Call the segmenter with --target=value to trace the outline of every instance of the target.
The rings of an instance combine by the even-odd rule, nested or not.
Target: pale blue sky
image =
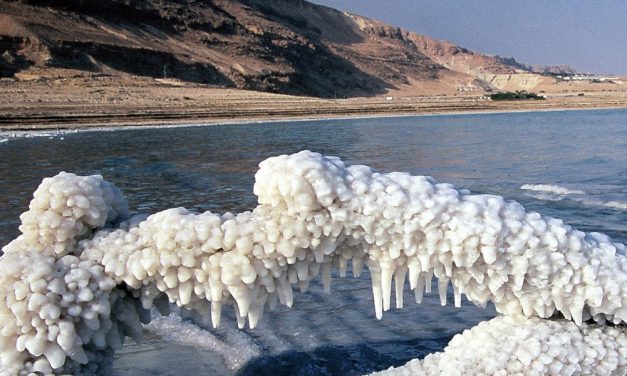
[[[374,18],[439,39],[449,40],[463,47],[485,53],[513,57],[523,63],[548,65],[555,64],[567,64],[582,72],[627,74],[627,0],[426,0],[312,0],[312,2]]]

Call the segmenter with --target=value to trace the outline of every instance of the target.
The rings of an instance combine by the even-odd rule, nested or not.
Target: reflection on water
[[[0,244],[5,244],[17,235],[18,215],[26,209],[32,193],[43,177],[54,175],[62,170],[79,174],[100,174],[123,189],[133,211],[149,213],[172,207],[183,206],[196,211],[239,212],[253,208],[255,204],[252,188],[258,163],[269,156],[309,149],[323,154],[340,156],[347,163],[367,164],[381,171],[407,171],[413,174],[428,175],[480,193],[498,194],[521,202],[529,209],[560,218],[582,230],[606,232],[620,242],[627,242],[627,110],[612,110],[362,119],[267,123],[220,126],[76,133],[53,138],[14,139],[0,144]],[[234,372],[245,374],[317,374],[360,373],[389,367],[442,348],[451,336],[492,315],[491,311],[468,306],[461,309],[439,307],[435,297],[418,306],[412,305],[401,311],[388,312],[380,322],[374,319],[368,278],[336,282],[333,295],[324,295],[316,284],[308,294],[298,294],[293,309],[267,313],[258,329],[242,332],[260,355],[236,370],[228,368],[223,356],[190,344],[164,343],[154,336],[143,346],[127,345],[114,364],[114,373],[139,375],[180,373],[188,375]],[[519,189],[525,184],[543,184],[568,188],[583,194],[560,194]],[[210,331],[228,347],[227,328]],[[225,326],[235,327],[226,316]]]

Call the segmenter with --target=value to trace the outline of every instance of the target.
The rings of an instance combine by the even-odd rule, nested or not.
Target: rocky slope
[[[110,75],[130,75],[177,79],[190,82],[271,92],[322,97],[343,97],[379,95],[395,91],[414,94],[434,94],[497,89],[490,81],[524,72],[529,75],[532,69],[514,61],[473,52],[450,43],[436,40],[373,20],[298,0],[31,0],[9,1],[1,0],[0,5],[0,76],[9,77],[34,67],[75,69]]]
[[[552,75],[574,75],[578,72],[576,70],[568,65],[550,65],[546,66],[540,65],[529,65],[521,63],[517,61],[513,58],[497,56],[494,57],[499,60],[504,64],[516,67],[522,70],[527,71],[532,73]]]

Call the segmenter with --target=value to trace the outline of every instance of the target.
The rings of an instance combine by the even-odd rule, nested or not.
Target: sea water
[[[0,144],[0,244],[5,244],[17,235],[18,215],[26,210],[30,196],[42,178],[63,170],[83,175],[99,173],[122,189],[133,210],[147,214],[179,205],[195,211],[239,212],[255,207],[252,185],[258,162],[270,156],[307,149],[338,156],[348,163],[367,164],[381,172],[404,171],[416,175],[431,175],[438,180],[469,189],[474,193],[494,193],[520,202],[528,209],[559,218],[582,231],[602,231],[621,243],[627,241],[627,110],[611,110],[383,118],[265,123],[220,126],[92,132],[10,140]],[[296,294],[294,308],[268,312],[255,330],[239,330],[228,312],[219,330],[176,314],[156,320],[145,328],[147,340],[139,346],[130,342],[116,356],[112,373],[121,375],[184,374],[359,374],[394,366],[442,349],[453,335],[495,315],[492,309],[475,308],[464,301],[463,308],[441,307],[436,293],[419,305],[408,304],[403,310],[387,312],[382,321],[375,320],[369,278],[334,280],[332,295],[323,293],[321,283],[314,283],[307,294]]]

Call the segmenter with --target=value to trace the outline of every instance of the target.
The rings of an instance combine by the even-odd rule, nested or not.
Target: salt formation
[[[528,318],[521,316],[501,316],[480,324],[455,336],[441,353],[428,354],[423,360],[415,359],[403,366],[372,374],[371,376],[443,376],[484,375],[506,376],[523,375],[627,375],[627,334],[624,328],[592,324],[578,327],[573,321],[557,320],[544,320],[536,317]]]
[[[100,176],[80,177],[73,174],[60,173],[57,177],[45,179],[35,193],[28,212],[22,215],[21,235],[3,249],[5,254],[0,258],[0,322],[0,375],[12,375],[38,372],[42,374],[91,374],[103,358],[109,355],[113,349],[120,348],[125,335],[140,337],[141,325],[138,314],[143,312],[137,307],[135,298],[123,288],[117,288],[114,279],[107,275],[101,265],[89,260],[81,259],[75,248],[78,240],[90,237],[94,229],[113,223],[127,215],[126,203],[120,191]]]
[[[20,230],[23,234],[8,246],[7,250],[28,248],[31,252],[37,252],[55,256],[61,256],[73,253],[77,240],[90,236],[93,229],[100,228],[128,215],[127,203],[123,197],[121,191],[98,175],[83,177],[68,173],[62,172],[53,178],[45,178],[35,193],[28,210],[20,216],[21,223]]]
[[[377,319],[391,307],[392,282],[395,288],[395,306],[401,308],[406,277],[418,303],[436,277],[442,305],[446,304],[447,285],[452,284],[457,307],[463,295],[480,306],[492,301],[499,313],[547,318],[557,313],[585,328],[584,320],[627,322],[626,262],[625,247],[598,233],[584,234],[558,220],[526,212],[520,204],[489,195],[474,195],[428,178],[400,173],[378,174],[366,166],[345,166],[341,160],[306,151],[267,159],[260,164],[254,188],[259,204],[253,211],[237,214],[192,213],[182,208],[170,209],[150,216],[127,218],[126,205],[118,189],[97,176],[81,177],[64,173],[44,181],[35,194],[29,212],[22,215],[21,236],[4,248],[0,268],[10,271],[0,278],[0,295],[5,305],[0,307],[0,366],[16,372],[93,372],[88,366],[100,354],[119,345],[124,335],[138,336],[153,304],[165,312],[171,302],[209,317],[216,327],[220,322],[222,306],[233,305],[239,326],[256,327],[267,305],[292,305],[294,285],[306,292],[310,280],[321,273],[325,289],[329,290],[331,267],[338,268],[340,276],[345,276],[350,262],[353,276],[359,276],[364,265],[369,269]]]

